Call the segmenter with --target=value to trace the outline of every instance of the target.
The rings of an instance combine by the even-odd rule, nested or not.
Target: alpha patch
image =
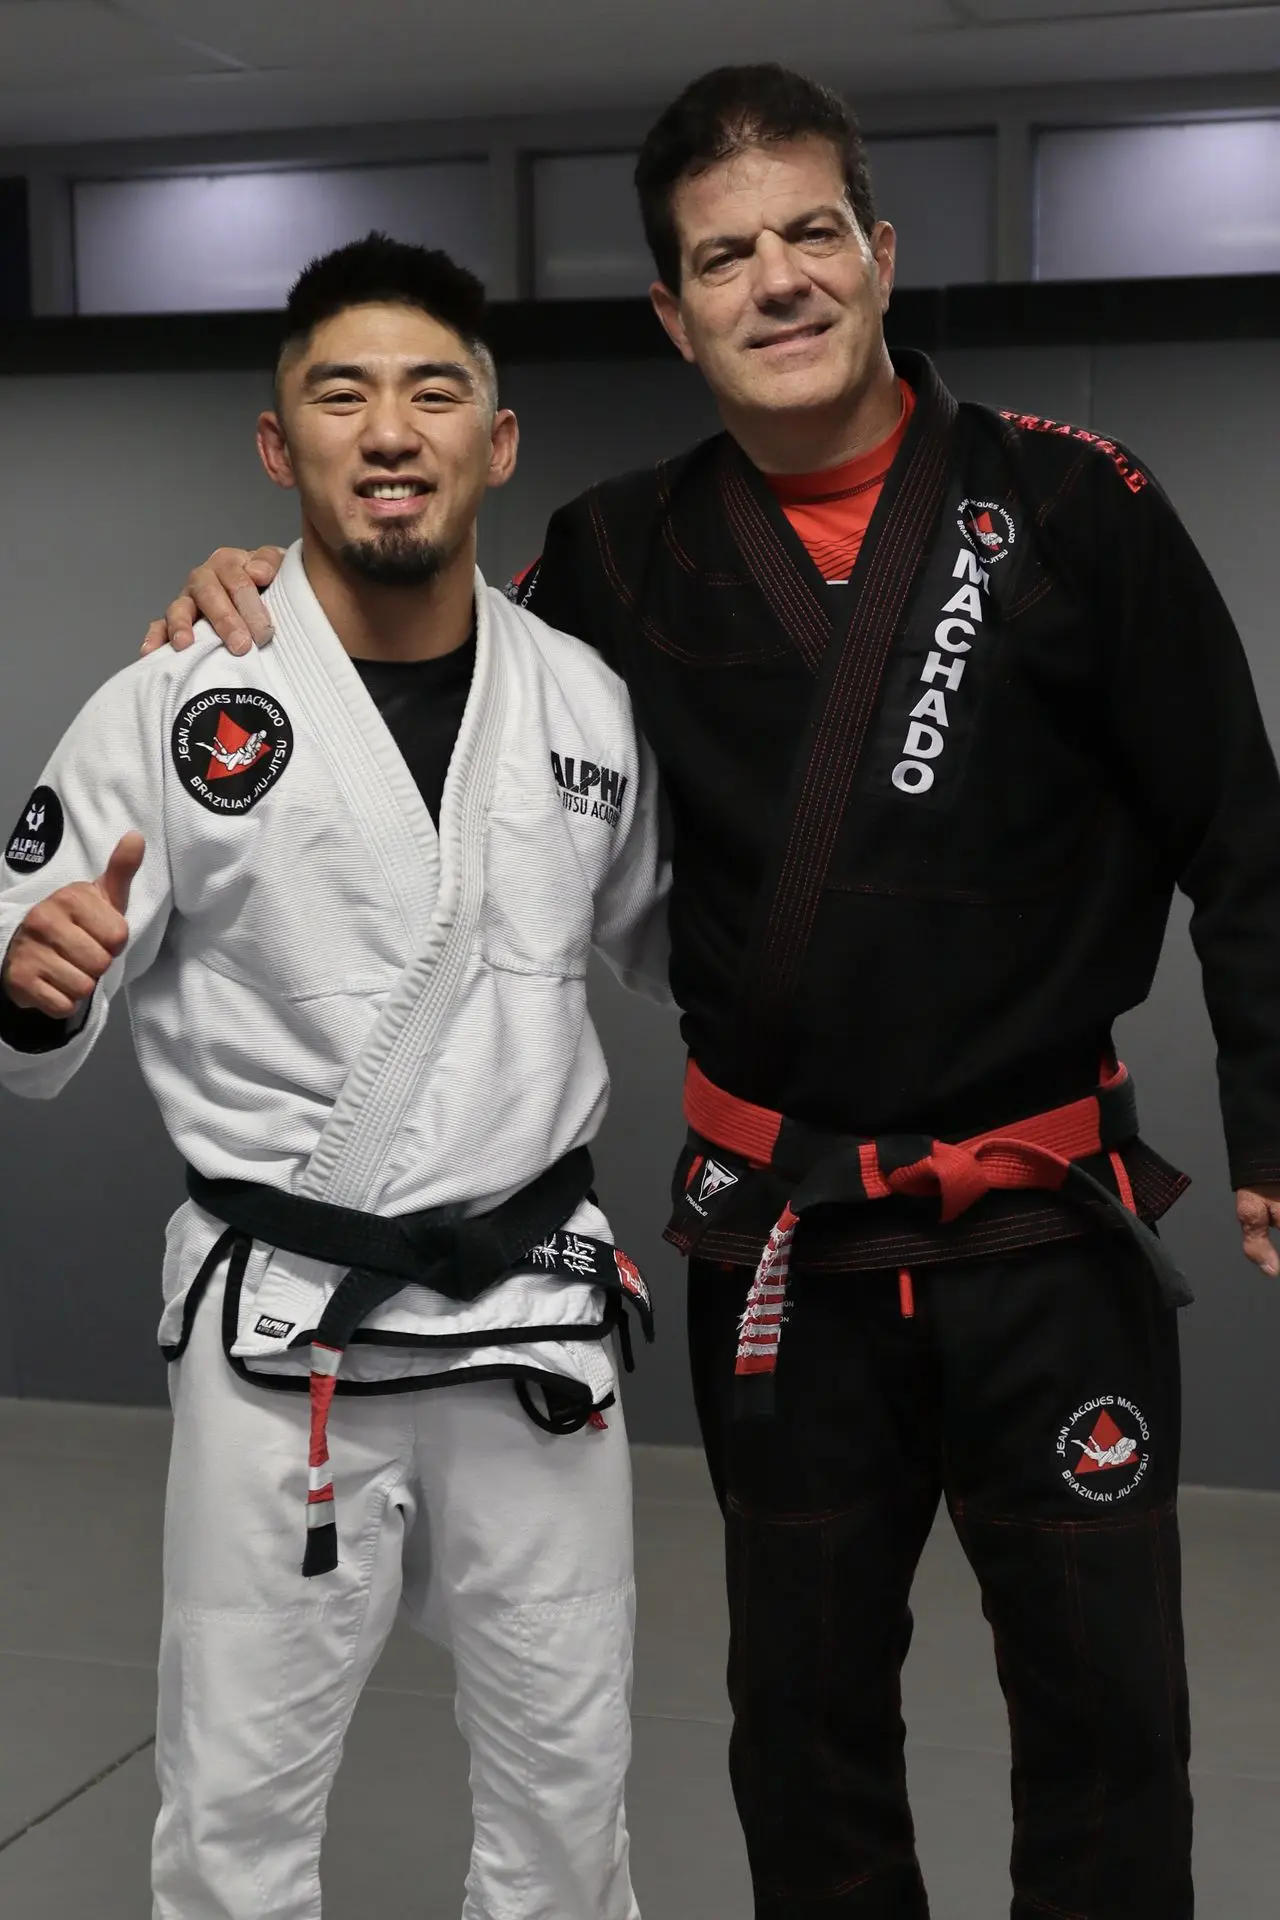
[[[7,843],[5,858],[7,866],[19,873],[35,872],[45,866],[57,852],[63,837],[65,825],[62,805],[55,791],[49,786],[38,786],[33,792]]]
[[[262,799],[282,774],[292,754],[294,739],[291,723],[279,703],[262,690],[250,688],[210,689],[190,699],[174,723],[171,745],[173,761],[181,782],[193,797],[212,812],[233,815],[246,813]]]
[[[255,1327],[255,1333],[260,1336],[275,1339],[286,1339],[293,1331],[296,1323],[284,1321],[264,1314],[259,1317]]]
[[[562,807],[566,811],[604,820],[610,828],[618,826],[629,777],[592,761],[550,751],[552,770],[561,794]]]
[[[961,502],[957,524],[962,534],[987,565],[993,565],[1009,557],[1017,541],[1017,530],[1013,517],[1006,508],[992,501],[966,499]]]
[[[1146,1478],[1150,1465],[1150,1426],[1135,1403],[1121,1396],[1103,1395],[1086,1402],[1072,1414],[1057,1436],[1056,1452],[1062,1462],[1061,1479],[1077,1497],[1095,1504],[1113,1504],[1129,1497]]]

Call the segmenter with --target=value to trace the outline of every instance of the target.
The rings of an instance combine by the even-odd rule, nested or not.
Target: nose
[[[397,399],[389,397],[367,409],[363,420],[361,436],[361,452],[371,460],[382,463],[393,463],[415,457],[421,448],[419,424],[412,410]]]
[[[766,230],[757,240],[754,257],[756,302],[762,307],[790,306],[805,295],[811,284],[803,259],[779,234]]]

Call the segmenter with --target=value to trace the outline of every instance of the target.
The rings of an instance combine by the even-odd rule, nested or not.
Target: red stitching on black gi
[[[1175,1651],[1165,1583],[1161,1546],[1161,1525],[1174,1510],[1174,1503],[1168,1502],[1150,1514],[1149,1540],[1165,1658],[1166,1693],[1168,1710],[1168,1741],[1171,1756],[1176,1752],[1177,1712],[1177,1685],[1175,1679]],[[1172,1835],[1173,1817],[1173,1803],[1170,1795],[1170,1822]]]
[[[1064,1535],[1062,1540],[1070,1600],[1073,1635],[1081,1671],[1081,1685],[1093,1724],[1096,1747],[1094,1787],[1091,1797],[1088,1825],[1089,1841],[1083,1868],[1082,1884],[1086,1897],[1090,1895],[1094,1882],[1106,1803],[1107,1771],[1107,1744],[1105,1724],[1099,1709],[1097,1689],[1089,1658],[1078,1567],[1074,1551],[1074,1536]]]
[[[660,650],[686,664],[697,666],[725,666],[747,664],[773,655],[762,656],[758,648],[734,654],[718,654],[712,659],[684,648],[673,640],[642,611],[633,593],[621,575],[612,552],[607,529],[597,497],[592,494],[589,503],[592,527],[596,537],[597,547],[606,576],[617,596],[632,614],[645,637]]]
[[[906,1866],[915,1869],[917,1865],[914,1855],[909,1853],[893,1853],[865,1873],[836,1884],[817,1888],[797,1888],[783,1883],[753,1878],[754,1890],[771,1898],[808,1901],[838,1898],[868,1884],[885,1873]],[[1086,1915],[1079,1920],[1089,1920]]]
[[[1050,1903],[1030,1894],[1020,1892],[1017,1897],[1021,1903],[1033,1907],[1038,1911],[1054,1917],[1054,1920],[1092,1920],[1092,1916],[1073,1910],[1069,1910]]]
[[[1093,1533],[1101,1534],[1145,1530],[1147,1517],[1145,1513],[1123,1518],[1119,1516],[1093,1519],[1066,1520],[1033,1519],[1003,1514],[991,1514],[983,1512],[978,1516],[984,1526],[1018,1529],[1065,1537]]]
[[[1002,624],[1007,626],[1022,616],[1052,592],[1056,583],[1046,577],[1029,590],[1009,607],[1004,614]]]
[[[785,1001],[794,987],[807,946],[820,895],[885,666],[897,635],[898,621],[922,562],[926,537],[948,466],[949,438],[932,443],[906,476],[888,528],[874,551],[816,733],[763,943],[761,964],[773,976],[763,1002],[774,1007]],[[901,564],[914,552],[915,566]]]
[[[1046,525],[1053,510],[1063,502],[1074,484],[1087,470],[1089,462],[1088,455],[1083,454],[1068,468],[1054,491],[1043,499],[1037,511],[1035,523],[1040,526]]]
[[[785,633],[811,673],[817,674],[831,640],[832,630],[828,614],[783,547],[774,527],[753,496],[734,463],[726,459],[721,468],[721,489],[732,532],[747,565]]]
[[[677,536],[671,516],[672,496],[669,481],[672,462],[664,461],[658,464],[655,474],[659,504],[662,512],[662,535],[664,543],[683,571],[700,579],[706,584],[717,587],[737,587],[745,584],[738,576],[703,569],[689,556]],[[770,650],[766,657],[772,658],[791,651],[784,643],[775,651]]]

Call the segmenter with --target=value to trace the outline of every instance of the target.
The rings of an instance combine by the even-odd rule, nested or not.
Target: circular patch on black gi
[[[7,843],[5,858],[7,866],[20,873],[33,872],[45,866],[57,851],[62,841],[65,826],[63,810],[56,792],[49,786],[38,786],[33,792]]]
[[[1150,1465],[1150,1428],[1144,1415],[1133,1402],[1121,1396],[1104,1395],[1088,1401],[1071,1415],[1058,1434],[1056,1446],[1063,1481],[1077,1497],[1094,1504],[1112,1504],[1130,1496],[1146,1478]]]
[[[957,524],[968,543],[987,565],[992,565],[1008,557],[1017,541],[1017,529],[1012,515],[1005,507],[993,501],[965,499],[961,502]]]
[[[171,745],[173,761],[183,785],[203,806],[216,813],[241,815],[255,806],[278,780],[293,753],[294,738],[291,724],[281,705],[266,692],[253,688],[209,689],[189,699],[174,723]]]

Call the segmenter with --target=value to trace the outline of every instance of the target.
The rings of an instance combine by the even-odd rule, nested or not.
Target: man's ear
[[[693,364],[695,357],[686,332],[680,310],[679,297],[660,281],[654,281],[649,290],[651,303],[664,329],[687,363]]]
[[[275,484],[286,489],[292,489],[297,485],[283,426],[275,410],[266,410],[260,415],[257,428],[257,446],[264,469]]]
[[[491,432],[491,449],[486,486],[493,488],[505,485],[515,472],[519,445],[519,429],[516,415],[510,408],[502,408],[496,413]]]
[[[886,311],[889,305],[895,279],[896,267],[896,231],[888,222],[877,222],[872,231],[869,244],[875,262],[879,282],[881,310]]]

